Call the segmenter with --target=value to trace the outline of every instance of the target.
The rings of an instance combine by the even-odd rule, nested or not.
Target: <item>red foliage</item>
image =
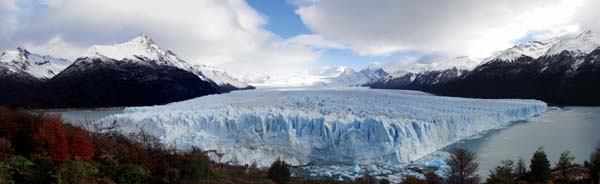
[[[86,161],[91,160],[94,155],[94,149],[92,144],[87,135],[83,130],[79,129],[77,129],[71,136],[69,144],[70,152],[71,156],[78,159],[84,160]]]
[[[17,154],[25,155],[29,155],[33,154],[34,150],[32,145],[34,144],[32,137],[33,134],[37,131],[39,123],[41,120],[41,116],[33,115],[24,111],[14,111],[0,106],[0,137],[5,138],[10,141],[12,146],[14,150]]]
[[[14,150],[13,149],[10,141],[4,138],[0,138],[0,162],[1,162],[8,158],[13,154],[14,154]]]
[[[59,162],[63,162],[69,159],[67,139],[65,135],[65,131],[63,126],[62,121],[59,116],[48,116],[43,119],[39,127],[37,132],[33,135],[33,139],[35,144],[35,148],[36,152],[45,155],[49,155],[52,159],[52,161]]]

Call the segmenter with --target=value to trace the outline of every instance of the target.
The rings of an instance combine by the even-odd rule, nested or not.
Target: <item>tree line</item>
[[[600,183],[599,179],[600,169],[600,145],[598,145],[588,160],[581,164],[573,162],[575,158],[570,151],[563,151],[554,166],[551,165],[542,147],[539,147],[533,154],[529,166],[526,166],[525,162],[522,158],[516,161],[510,160],[503,160],[500,164],[490,171],[488,176],[483,182],[477,173],[479,165],[476,161],[476,154],[472,152],[462,149],[455,149],[451,151],[451,156],[446,161],[449,167],[444,178],[438,176],[430,172],[424,174],[426,177],[407,176],[401,184],[477,184],[481,183],[488,184],[548,184],[552,183],[569,184],[596,184]]]

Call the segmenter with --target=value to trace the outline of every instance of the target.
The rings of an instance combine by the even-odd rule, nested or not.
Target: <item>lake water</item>
[[[575,162],[581,163],[589,158],[589,155],[600,142],[600,107],[566,107],[562,109],[552,109],[545,113],[537,117],[532,118],[527,121],[517,122],[504,128],[490,131],[487,132],[478,137],[465,140],[442,149],[442,151],[446,151],[456,147],[464,148],[472,151],[477,154],[480,167],[480,175],[484,177],[488,175],[488,171],[500,163],[500,161],[509,159],[514,160],[521,158],[528,163],[533,153],[538,147],[543,146],[553,166],[561,152],[565,150],[570,150],[572,154],[576,157]],[[76,110],[58,111],[66,122],[71,122],[75,124],[86,121],[94,121],[112,114],[122,113],[123,109],[101,109],[99,110]]]
[[[116,108],[114,109],[92,109],[70,110],[62,110],[50,111],[47,113],[56,113],[60,114],[62,119],[67,123],[75,124],[79,124],[87,122],[92,122],[100,119],[107,116],[120,113],[123,112],[123,108]]]
[[[488,176],[489,170],[500,164],[500,160],[515,160],[522,158],[528,165],[533,153],[538,147],[543,146],[553,167],[562,151],[569,150],[576,157],[575,162],[580,163],[588,159],[591,153],[600,142],[600,107],[566,107],[561,110],[551,109],[547,112],[537,117],[532,118],[527,121],[517,122],[505,128],[487,132],[480,137],[466,140],[449,146],[442,150],[449,150],[456,147],[464,148],[472,151],[477,154],[480,167],[480,176]]]

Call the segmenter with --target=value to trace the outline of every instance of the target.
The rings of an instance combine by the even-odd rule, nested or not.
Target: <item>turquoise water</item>
[[[465,140],[449,146],[442,150],[449,150],[456,147],[464,148],[472,151],[477,154],[480,167],[479,175],[487,176],[490,170],[499,164],[501,160],[515,160],[522,158],[528,165],[534,151],[542,145],[553,167],[562,151],[569,150],[576,157],[575,162],[580,163],[588,159],[590,154],[600,142],[600,107],[566,107],[561,110],[551,109],[547,112],[537,117],[532,118],[526,121],[517,122],[505,128],[491,131],[484,134],[477,138]]]

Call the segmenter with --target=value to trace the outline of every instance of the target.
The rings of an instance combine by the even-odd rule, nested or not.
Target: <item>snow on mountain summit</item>
[[[511,61],[520,57],[524,56],[528,56],[533,58],[537,58],[543,55],[551,48],[561,41],[557,38],[553,38],[548,40],[542,41],[532,41],[514,46],[508,49],[499,52],[487,59],[487,61],[500,60],[507,61]]]
[[[56,58],[47,55],[45,56],[40,55],[31,53],[26,49],[19,47],[18,46],[17,50],[8,50],[3,52],[0,56],[0,65],[6,67],[10,72],[17,73],[25,73],[29,74],[34,77],[40,79],[48,79],[59,73],[69,65],[72,63],[66,59]]]
[[[141,35],[125,43],[109,45],[95,45],[88,49],[86,55],[87,57],[98,58],[106,57],[116,60],[126,60],[129,62],[137,62],[146,64],[175,67],[181,69],[191,72],[199,76],[201,79],[213,82],[220,87],[229,86],[234,88],[245,89],[250,87],[249,85],[234,78],[221,69],[215,67],[203,65],[197,65],[193,66],[177,56],[172,51],[163,49],[156,44],[151,38],[144,34]]]
[[[134,61],[147,62],[152,62],[151,64],[163,65],[176,67],[188,70],[190,69],[190,65],[169,50],[166,50],[159,47],[151,38],[144,34],[143,34],[125,43],[109,45],[95,45],[89,48],[85,55],[89,57],[96,57],[100,55],[117,60],[121,60],[126,59]]]
[[[459,56],[450,59],[444,62],[438,62],[429,64],[428,69],[428,71],[441,71],[450,69],[455,68],[463,70],[470,70],[476,67],[481,61],[482,60],[478,58],[474,58],[467,56]]]
[[[328,86],[361,86],[368,85],[384,78],[389,74],[379,66],[375,66],[373,65],[356,72],[354,69],[347,67],[339,67],[338,70],[341,73],[337,77],[333,77],[329,78]]]
[[[228,85],[241,89],[249,88],[250,86],[236,78],[233,77],[223,70],[218,68],[206,65],[193,65],[192,67],[194,72],[202,78],[206,80],[209,80],[220,86]]]
[[[546,55],[554,55],[559,54],[564,51],[570,51],[578,55],[583,54],[587,54],[596,49],[600,47],[600,37],[594,32],[587,30],[582,33],[573,39],[563,41],[555,45],[549,49]]]

